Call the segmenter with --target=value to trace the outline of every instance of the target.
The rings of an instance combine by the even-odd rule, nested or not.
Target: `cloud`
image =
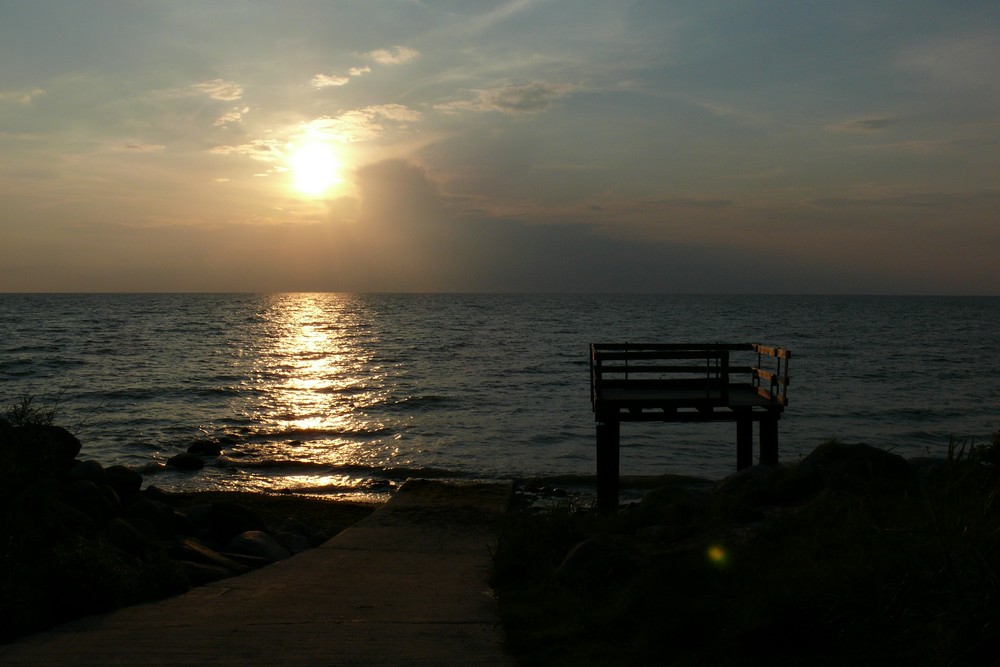
[[[266,162],[271,162],[281,158],[283,154],[283,144],[277,140],[267,140],[257,139],[250,142],[234,146],[226,145],[215,146],[209,150],[210,153],[220,155],[244,155],[256,160]]]
[[[1000,192],[991,192],[985,191],[962,194],[935,192],[915,192],[892,194],[876,194],[869,196],[829,198],[821,198],[811,201],[815,205],[828,208],[889,208],[954,210],[960,208],[979,208],[990,209],[1000,206]]]
[[[996,55],[1000,49],[1000,32],[984,31],[950,35],[921,44],[901,54],[897,60],[898,66],[905,70],[921,75],[941,90],[949,91],[960,90],[985,90],[996,91],[1000,86],[996,73]]]
[[[0,91],[0,102],[11,100],[23,106],[28,106],[37,98],[46,94],[46,91],[40,88],[35,88],[29,91]]]
[[[390,121],[401,124],[418,121],[423,117],[420,112],[399,104],[387,104],[383,105],[375,105],[347,111],[336,116],[325,116],[306,123],[304,129],[307,133],[347,142],[354,142],[370,140],[382,135],[386,131],[382,121]]]
[[[380,49],[374,50],[365,54],[379,64],[384,65],[395,65],[404,63],[413,60],[419,56],[419,52],[411,48],[400,46],[395,46],[388,49]]]
[[[221,127],[236,123],[240,123],[244,115],[250,111],[248,106],[243,107],[236,107],[232,110],[224,114],[217,119],[213,125]]]
[[[150,144],[134,142],[119,145],[116,150],[129,152],[144,153],[151,153],[164,151],[166,147],[161,144]]]
[[[350,82],[351,78],[358,77],[370,73],[371,69],[367,66],[353,67],[348,70],[348,75],[343,75],[319,73],[315,75],[311,81],[312,86],[319,89],[330,87],[337,87],[345,85]]]
[[[719,209],[732,207],[736,204],[733,199],[711,198],[698,198],[681,197],[677,198],[663,199],[649,202],[649,204],[671,208],[694,209]]]
[[[956,149],[956,143],[949,140],[912,140],[908,141],[875,144],[854,146],[852,148],[856,150],[877,150],[918,155],[923,155],[938,154],[950,151]]]
[[[833,123],[826,126],[827,131],[842,132],[871,132],[885,129],[898,124],[900,119],[888,117],[875,117],[871,118],[857,119]]]
[[[350,80],[350,76],[343,76],[319,73],[315,75],[311,81],[312,86],[316,88],[339,87],[347,84]]]
[[[550,109],[555,102],[568,96],[575,90],[575,86],[568,84],[558,84],[538,82],[528,84],[510,85],[488,89],[475,89],[476,99],[448,103],[436,106],[439,110],[448,111],[466,110],[480,112],[488,112],[497,111],[510,114],[525,114],[536,113]]]
[[[213,99],[224,101],[235,101],[241,99],[244,91],[242,86],[236,82],[219,79],[214,79],[191,86],[196,90],[207,93]]]

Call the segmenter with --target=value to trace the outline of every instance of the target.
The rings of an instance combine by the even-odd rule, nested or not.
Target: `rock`
[[[141,519],[149,524],[159,537],[168,537],[175,534],[175,524],[173,518],[173,509],[162,503],[146,498],[139,498],[128,506],[125,511],[125,517],[133,521]]]
[[[197,503],[179,509],[178,513],[186,518],[192,527],[195,533],[199,531],[212,528],[213,503]],[[240,531],[236,529],[235,533]]]
[[[123,465],[115,465],[104,469],[106,482],[115,490],[124,505],[128,505],[135,501],[139,496],[140,491],[143,479],[139,473]]]
[[[64,501],[69,505],[85,513],[97,521],[102,521],[117,515],[121,510],[120,505],[116,505],[113,498],[103,489],[92,481],[84,480],[77,480],[64,485]],[[106,487],[109,491],[111,487]]]
[[[673,485],[654,488],[643,496],[637,508],[638,516],[644,525],[668,524],[679,527],[692,523],[700,512],[705,503],[704,494],[697,495],[688,489]]]
[[[222,448],[220,444],[216,442],[208,440],[198,440],[191,444],[187,449],[187,453],[204,456],[218,456],[222,453]]]
[[[198,562],[181,560],[176,561],[185,577],[192,586],[200,586],[233,576],[237,574],[231,570],[221,566]]]
[[[291,554],[298,554],[308,549],[313,545],[311,539],[299,533],[279,530],[273,536],[275,540]]]
[[[794,475],[786,466],[779,465],[758,465],[743,469],[719,481],[712,489],[712,502],[723,510],[730,518],[740,521],[755,521],[761,518],[759,508],[772,505],[789,505],[809,495],[814,491],[791,481]]]
[[[179,540],[168,549],[168,553],[176,560],[202,563],[227,570],[230,574],[225,576],[246,573],[249,569],[236,561],[212,549],[200,541],[193,538],[184,538]]]
[[[817,485],[830,489],[853,491],[900,490],[914,479],[913,469],[903,457],[865,444],[845,444],[834,440],[819,446],[798,464],[796,475],[805,484]]]
[[[615,564],[615,550],[613,545],[607,538],[593,537],[580,542],[571,549],[556,569],[556,574],[561,581],[574,584],[588,584],[599,583],[607,578]]]
[[[296,554],[315,546],[321,537],[318,533],[305,523],[292,517],[287,517],[274,533],[273,537],[292,554]]]
[[[114,517],[105,524],[105,534],[110,542],[124,551],[139,557],[145,555],[148,544],[144,535],[128,521],[119,517]]]
[[[175,495],[154,485],[149,485],[142,493],[147,499],[166,504],[172,504],[175,500]]]
[[[67,475],[67,481],[83,480],[92,482],[99,485],[106,483],[106,475],[104,467],[98,461],[89,459],[80,462],[70,469]]]
[[[180,453],[170,458],[166,462],[167,466],[175,468],[179,470],[192,471],[201,470],[204,466],[204,461],[200,456],[188,453]]]
[[[73,529],[90,527],[95,523],[95,519],[89,514],[65,502],[58,502],[54,504],[54,512],[58,520],[64,527]]]
[[[247,531],[234,538],[227,546],[224,552],[264,559],[268,562],[273,563],[290,557],[291,553],[280,544],[270,535],[262,531]]]
[[[253,511],[241,505],[234,503],[213,503],[209,516],[209,522],[212,532],[220,542],[226,543],[239,534],[249,531],[266,531],[265,521]]]
[[[11,428],[10,443],[16,448],[18,458],[34,468],[53,473],[61,473],[71,467],[82,446],[79,440],[65,428],[55,426],[31,424]]]

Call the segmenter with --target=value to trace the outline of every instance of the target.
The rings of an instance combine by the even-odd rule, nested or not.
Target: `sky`
[[[0,291],[307,291],[1000,294],[1000,5],[996,1],[544,0],[212,0],[0,0]]]

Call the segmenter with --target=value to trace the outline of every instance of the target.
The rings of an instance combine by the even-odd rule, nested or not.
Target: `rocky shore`
[[[122,465],[106,466],[81,456],[82,444],[72,433],[57,425],[29,423],[15,425],[0,418],[0,642],[79,616],[182,592],[191,587],[250,571],[316,546],[374,510],[372,506],[310,498],[231,492],[170,493],[152,486],[143,489],[142,475]]]

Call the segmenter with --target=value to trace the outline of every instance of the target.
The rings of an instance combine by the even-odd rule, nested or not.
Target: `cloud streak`
[[[549,110],[558,101],[568,97],[574,92],[575,86],[569,84],[534,82],[520,85],[512,84],[489,89],[481,89],[473,91],[475,95],[474,99],[456,101],[437,105],[436,108],[444,112],[469,111],[482,113],[489,112],[499,112],[509,114],[534,114]]]
[[[244,93],[243,86],[235,82],[221,79],[214,79],[192,85],[193,89],[207,94],[213,99],[223,101],[236,101],[241,99]]]
[[[27,91],[0,91],[0,103],[7,101],[13,101],[22,106],[30,106],[36,99],[46,95],[46,91],[40,88],[35,88]]]
[[[402,46],[394,46],[390,48],[380,49],[374,50],[366,54],[370,58],[380,65],[399,65],[414,60],[419,56],[419,52],[414,49]]]
[[[835,132],[843,132],[866,133],[874,132],[886,129],[897,125],[900,123],[899,119],[890,117],[875,117],[850,120],[834,123],[826,126],[827,130]]]

